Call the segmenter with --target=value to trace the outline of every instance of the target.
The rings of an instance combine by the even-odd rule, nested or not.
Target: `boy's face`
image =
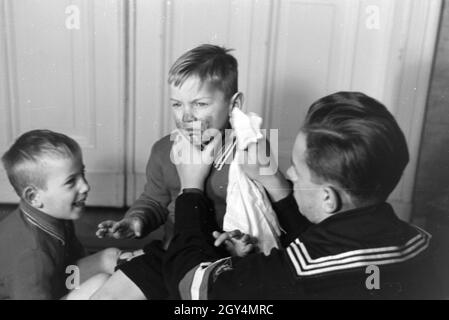
[[[73,220],[79,218],[85,206],[85,202],[90,188],[84,176],[84,166],[80,157],[74,158],[48,158],[43,161],[43,169],[46,173],[46,190],[38,189],[39,199],[41,205],[39,209],[49,215],[59,219]]]
[[[221,131],[226,127],[229,121],[229,115],[232,108],[228,99],[226,99],[224,93],[207,82],[202,83],[198,77],[194,76],[187,79],[182,85],[177,87],[171,84],[171,95],[170,102],[174,115],[177,128],[183,131],[195,144],[199,144],[205,141],[209,140],[210,136],[203,136],[205,130],[213,128]]]
[[[312,175],[306,163],[306,149],[307,147],[305,134],[300,132],[297,137],[292,152],[292,165],[287,171],[288,178],[294,183],[293,192],[294,197],[298,205],[300,211],[311,223],[318,223],[326,218],[326,214],[323,208],[323,193],[322,186],[313,182]]]

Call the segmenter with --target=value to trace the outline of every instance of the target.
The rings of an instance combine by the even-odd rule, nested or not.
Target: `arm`
[[[162,166],[171,164],[164,161],[164,152],[168,152],[165,144],[166,140],[161,140],[154,145],[146,168],[146,175],[147,179],[144,191],[127,212],[122,220],[118,221],[114,221],[110,220],[101,222],[98,226],[97,236],[101,238],[107,236],[115,238],[123,238],[144,237],[164,223],[166,221],[168,214],[167,206],[171,199],[170,194],[166,187],[166,180],[172,177],[164,177],[163,173]]]
[[[272,203],[272,206],[277,216],[281,227],[285,232],[282,233],[281,240],[282,246],[286,247],[311,225],[313,225],[300,213],[297,204],[291,192],[288,196],[276,202]]]
[[[267,257],[262,254],[253,254],[243,258],[225,258],[228,254],[222,254],[214,245],[214,240],[212,236],[213,214],[212,206],[202,192],[204,188],[204,182],[210,170],[211,159],[210,155],[215,145],[208,144],[202,152],[192,147],[186,139],[181,137],[173,146],[173,154],[178,156],[176,163],[182,189],[193,188],[197,190],[188,192],[184,191],[176,200],[174,237],[164,258],[163,267],[165,281],[172,298],[208,298],[209,285],[212,286],[213,298],[235,298],[239,293],[244,297],[259,297],[268,296],[280,291],[275,289],[284,288],[294,282],[287,266],[285,251],[273,250],[271,255]],[[273,277],[273,269],[275,274],[280,276]],[[216,145],[218,139],[213,140]]]
[[[203,262],[214,261],[225,256],[213,244],[215,239],[212,236],[212,231],[209,226],[209,221],[213,217],[210,204],[204,195],[199,193],[183,193],[176,199],[175,214],[175,227],[174,236],[165,256],[164,263],[164,275],[169,286],[169,290],[174,297],[178,296],[177,291],[177,287],[180,281],[189,270]]]
[[[232,257],[223,258],[213,244],[207,222],[210,216],[210,206],[206,198],[200,194],[182,193],[176,201],[175,220],[175,236],[170,245],[164,260],[164,274],[168,288],[173,298],[193,299],[193,298],[208,299],[268,298],[277,297],[293,283],[294,279],[289,269],[286,252],[279,250],[273,250],[269,257],[262,254],[251,254],[244,258]]]
[[[167,206],[170,201],[170,194],[167,189],[163,174],[162,167],[164,165],[169,165],[163,163],[163,157],[162,153],[164,150],[156,143],[153,147],[151,153],[146,169],[146,173],[147,181],[143,192],[140,196],[133,204],[124,216],[131,218],[136,217],[141,219],[143,223],[143,227],[142,234],[145,235],[156,229],[166,221],[168,213]]]
[[[256,143],[250,144],[245,152],[244,158],[249,160],[245,161],[241,164],[243,170],[250,178],[259,182],[264,188],[271,199],[273,208],[278,218],[280,225],[284,232],[281,237],[281,244],[285,247],[301,233],[307,229],[311,224],[299,211],[297,204],[293,196],[291,182],[286,179],[277,166],[268,142],[266,139],[261,139]],[[268,162],[264,164],[260,159],[265,159],[266,150],[269,150],[270,157]],[[270,173],[272,168],[278,169],[272,173]]]

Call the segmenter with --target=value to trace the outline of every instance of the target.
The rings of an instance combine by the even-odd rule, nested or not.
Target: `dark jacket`
[[[282,241],[286,248],[279,250],[273,249],[268,257],[261,254],[251,254],[243,258],[223,256],[213,245],[209,224],[212,208],[209,201],[201,193],[182,193],[177,200],[176,206],[183,209],[176,212],[175,236],[170,246],[166,257],[164,271],[166,282],[173,298],[192,299],[367,299],[374,298],[387,299],[432,298],[437,291],[428,258],[430,235],[424,231],[398,219],[390,205],[386,203],[339,213],[315,225],[310,224],[300,213],[292,195],[273,205],[285,232]]]
[[[68,292],[66,285],[66,277],[71,274],[66,274],[66,266],[75,265],[77,260],[84,256],[84,249],[76,237],[72,221],[57,219],[42,212],[22,201],[18,208],[12,212],[0,222],[0,299],[59,299]]]

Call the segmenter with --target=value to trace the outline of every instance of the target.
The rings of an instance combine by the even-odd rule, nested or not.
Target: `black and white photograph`
[[[172,300],[165,310],[171,319],[236,317],[285,318],[276,302],[290,300],[449,300],[449,0],[0,0],[0,300]],[[187,303],[182,300],[209,300],[213,303]]]

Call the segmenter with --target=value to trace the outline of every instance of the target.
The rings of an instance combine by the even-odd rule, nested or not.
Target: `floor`
[[[95,252],[104,248],[111,247],[115,247],[127,250],[140,249],[145,244],[153,240],[162,238],[163,234],[163,230],[161,229],[157,230],[145,238],[137,240],[135,239],[126,240],[106,239],[100,239],[95,236],[97,225],[101,222],[107,220],[120,220],[123,216],[127,208],[120,208],[88,207],[84,215],[79,220],[75,221],[76,232],[79,239],[89,252]],[[0,204],[0,220],[4,218],[9,213],[15,209],[17,205],[4,204]]]

